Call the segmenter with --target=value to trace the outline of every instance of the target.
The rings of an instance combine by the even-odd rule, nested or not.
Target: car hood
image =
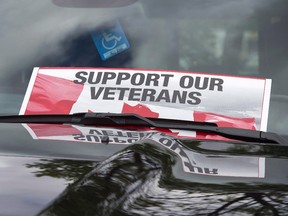
[[[64,137],[57,134],[41,136],[37,130],[32,131],[30,126],[19,124],[0,124],[0,162],[1,176],[0,205],[1,213],[5,215],[167,215],[214,215],[234,213],[244,215],[264,214],[285,215],[288,211],[287,205],[288,198],[287,181],[288,175],[287,167],[288,163],[287,146],[226,141],[182,139],[168,135],[163,132],[144,137],[128,144],[124,142],[107,144],[94,142],[72,141],[67,138],[67,129]],[[48,128],[51,132],[51,125],[42,125],[41,128]],[[123,138],[123,134],[118,133],[118,138]],[[74,138],[80,136],[74,133]]]

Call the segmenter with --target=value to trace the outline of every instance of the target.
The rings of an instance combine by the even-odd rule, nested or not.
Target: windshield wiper
[[[75,113],[77,114],[65,115],[22,115],[4,116],[0,116],[0,123],[27,123],[60,124],[77,124],[82,125],[105,126],[136,126],[162,128],[197,131],[199,132],[216,134],[230,139],[239,140],[247,142],[254,142],[282,144],[288,144],[287,140],[283,137],[275,133],[236,128],[218,127],[215,123],[178,120],[155,118],[148,118],[135,114],[125,114],[103,113]]]

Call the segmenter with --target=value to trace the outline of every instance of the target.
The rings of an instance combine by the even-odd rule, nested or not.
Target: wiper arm
[[[197,131],[205,133],[210,133],[222,136],[230,139],[239,140],[247,142],[254,142],[282,144],[288,144],[286,139],[275,133],[258,131],[245,129],[222,127],[218,127],[216,123],[187,121],[170,119],[152,118],[148,118],[135,114],[125,114],[103,113],[75,113],[77,114],[65,115],[26,115],[4,116],[0,116],[0,123],[34,123],[57,124],[78,124],[83,125],[106,126],[144,126],[162,128]]]

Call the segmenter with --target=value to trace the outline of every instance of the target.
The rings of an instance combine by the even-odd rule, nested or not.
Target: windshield
[[[125,1],[97,1],[87,0],[83,1],[67,0],[12,0],[0,2],[0,72],[1,79],[0,90],[0,111],[1,115],[18,114],[34,67],[60,67],[111,68],[122,68],[156,70],[166,70],[194,72],[202,72],[206,74],[219,74],[272,79],[272,84],[268,123],[268,131],[288,134],[287,126],[288,90],[287,80],[288,32],[288,1],[284,0],[151,0]],[[99,31],[103,33],[102,48],[106,48],[113,51],[107,53],[99,48],[99,39],[97,39]],[[104,33],[110,27],[121,33],[118,37],[109,33]],[[245,88],[253,90],[253,86],[247,84]],[[122,46],[115,46],[122,41]]]

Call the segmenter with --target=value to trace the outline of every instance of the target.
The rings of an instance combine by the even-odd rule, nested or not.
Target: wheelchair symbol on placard
[[[102,37],[103,35],[102,41],[102,45],[105,49],[110,50],[116,47],[118,43],[122,38],[121,36],[117,37],[117,36],[110,32],[104,32],[106,31],[102,32]]]

